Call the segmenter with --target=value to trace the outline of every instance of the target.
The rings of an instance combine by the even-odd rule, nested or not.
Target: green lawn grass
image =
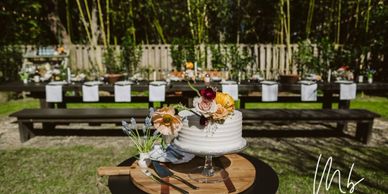
[[[366,179],[358,185],[354,193],[370,193],[379,194],[388,193],[388,169],[387,165],[388,157],[388,147],[383,145],[374,147],[346,145],[339,143],[323,143],[313,139],[301,142],[281,138],[271,141],[276,142],[269,145],[260,143],[262,139],[258,138],[251,143],[245,152],[264,161],[274,168],[279,177],[279,193],[294,194],[313,193],[313,184],[315,167],[319,154],[323,154],[320,166],[321,172],[328,157],[333,156],[332,174],[336,168],[341,171],[341,184],[343,190],[349,192],[346,188],[348,175],[351,165],[355,163],[351,178],[354,182],[362,178]],[[97,182],[96,169],[100,166],[109,166],[116,165],[134,154],[133,150],[113,148],[99,148],[87,146],[73,146],[71,147],[39,148],[23,148],[8,150],[0,149],[0,193],[99,193]],[[365,108],[378,113],[388,119],[388,98],[363,96],[351,102],[351,108]],[[5,116],[15,111],[25,108],[39,108],[38,100],[26,99],[0,104],[0,115]],[[294,103],[259,103],[255,104],[249,104],[248,108],[320,108],[320,104]],[[116,104],[112,103],[104,104],[99,103],[89,104],[71,104],[69,108],[86,107],[146,107],[146,104]],[[337,177],[328,191],[325,190],[324,179],[319,193],[339,193]],[[102,182],[106,185],[106,178]]]
[[[134,154],[134,150],[120,150],[108,148],[96,148],[85,146],[76,146],[64,148],[48,148],[44,149],[32,148],[26,148],[14,150],[0,150],[0,193],[81,193],[100,193],[96,185],[98,177],[96,171],[99,166],[111,166],[119,163]]]
[[[106,188],[97,186],[98,180],[96,169],[101,166],[109,166],[116,165],[134,154],[133,150],[119,150],[115,148],[97,148],[86,146],[73,146],[75,147],[41,149],[35,148],[26,148],[14,150],[0,150],[0,193],[99,193],[99,189],[106,192]],[[320,173],[328,157],[333,156],[333,164],[331,172],[338,168],[341,172],[341,179],[342,189],[348,192],[346,188],[348,173],[352,164],[355,163],[352,174],[351,180],[355,182],[362,178],[366,179],[356,187],[356,193],[365,193],[382,194],[388,191],[388,181],[386,161],[388,160],[388,147],[379,148],[363,147],[348,147],[333,145],[321,147],[310,144],[303,144],[291,143],[288,147],[275,148],[262,146],[258,144],[252,144],[245,152],[266,162],[276,171],[279,177],[279,193],[293,194],[312,193],[315,168],[318,156],[322,154],[320,165]],[[336,177],[328,192],[323,182],[319,193],[340,193],[338,187],[338,180]],[[106,177],[100,181],[103,185],[107,184]]]

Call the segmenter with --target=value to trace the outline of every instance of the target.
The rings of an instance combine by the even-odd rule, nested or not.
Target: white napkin
[[[278,99],[278,84],[276,83],[274,84],[262,84],[262,100],[263,102],[270,101],[277,101]]]
[[[152,150],[148,153],[151,159],[156,161],[163,162],[170,162],[174,164],[179,164],[188,162],[194,158],[195,156],[196,155],[184,152],[183,152],[173,148],[173,146],[169,145],[166,149],[166,151],[164,151],[160,145],[154,145]],[[180,155],[182,158],[179,159],[175,156]]]
[[[45,86],[46,96],[46,101],[49,102],[61,102],[63,101],[62,90],[62,85],[49,85],[49,84]]]
[[[151,85],[153,84],[149,85],[149,101],[152,102],[161,102],[165,101],[165,85]]]
[[[82,87],[83,101],[86,102],[98,102],[99,100],[99,89],[98,85],[93,85],[89,86],[83,85]]]
[[[302,83],[301,86],[301,101],[317,101],[317,85],[316,83],[310,84],[306,84]]]
[[[117,85],[117,83],[114,87],[115,98],[115,102],[130,102],[131,100],[131,85]]]
[[[340,100],[348,100],[355,99],[356,97],[356,84],[354,83],[346,84],[348,83],[344,83],[340,84]]]
[[[222,92],[226,93],[233,97],[233,98],[236,102],[238,99],[238,85],[236,84],[222,84]]]

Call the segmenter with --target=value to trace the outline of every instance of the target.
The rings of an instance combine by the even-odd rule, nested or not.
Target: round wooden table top
[[[171,164],[167,164],[167,167],[171,169],[173,172],[192,183],[201,188],[198,190],[193,190],[173,178],[166,178],[162,179],[172,183],[186,190],[191,193],[266,193],[270,194],[277,192],[279,181],[277,174],[271,167],[260,160],[245,154],[231,154],[219,158],[219,160],[215,159],[213,163],[218,166],[222,165],[229,174],[229,179],[226,179],[224,182],[207,184],[203,183],[198,183],[188,178],[187,173],[195,166],[201,165],[204,160],[203,158],[196,158],[192,161],[186,164],[175,165]],[[140,172],[136,163],[135,164],[136,158],[132,157],[119,164],[119,166],[131,166],[131,175],[127,175],[109,176],[108,187],[113,194],[132,193],[130,194],[142,193],[165,193],[166,191],[166,186],[162,186]],[[180,193],[170,187],[167,192],[172,193]],[[157,174],[153,171],[150,171],[154,174]]]

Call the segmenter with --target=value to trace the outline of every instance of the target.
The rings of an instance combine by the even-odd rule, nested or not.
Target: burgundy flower
[[[216,95],[216,91],[215,91],[211,88],[207,88],[205,89],[201,89],[200,92],[201,96],[207,100],[211,101],[215,99]]]
[[[201,116],[200,121],[200,125],[207,126],[209,122],[207,118],[203,116]]]

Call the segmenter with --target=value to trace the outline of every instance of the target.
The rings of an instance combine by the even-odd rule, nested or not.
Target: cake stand
[[[221,167],[213,165],[213,157],[218,157],[222,156],[226,154],[238,153],[245,149],[247,147],[247,143],[245,139],[244,138],[240,146],[235,149],[221,152],[209,151],[210,152],[204,151],[199,152],[197,151],[183,148],[173,143],[171,144],[175,149],[193,154],[197,156],[204,157],[205,161],[203,166],[199,166],[191,170],[189,174],[190,179],[202,183],[214,183],[221,182],[229,178],[229,174]]]

